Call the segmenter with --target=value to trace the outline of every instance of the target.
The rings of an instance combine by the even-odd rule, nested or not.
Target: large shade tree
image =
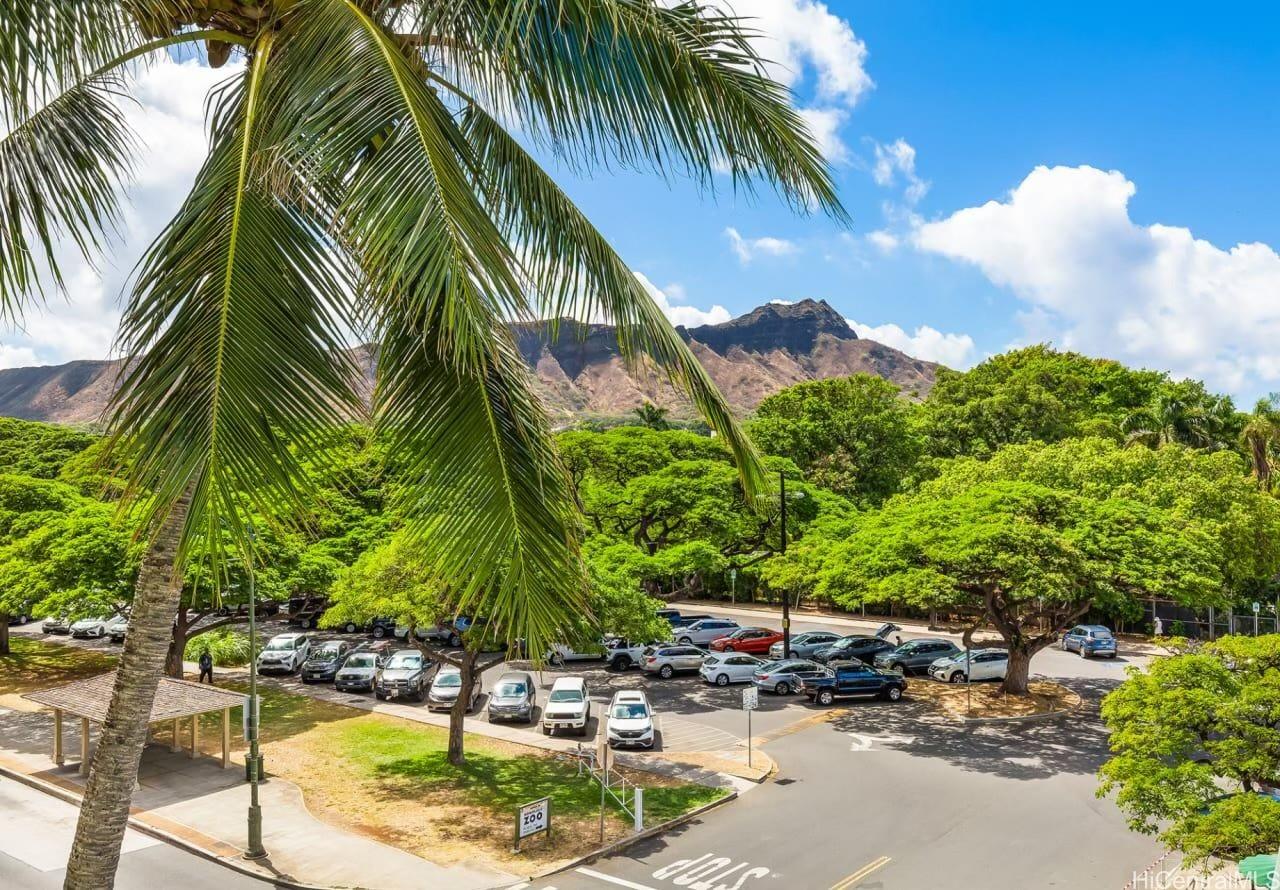
[[[581,171],[612,164],[653,168],[712,186],[721,172],[737,187],[764,180],[796,209],[820,208],[842,217],[824,161],[784,88],[770,79],[741,22],[701,3],[648,0],[266,0],[252,5],[210,0],[14,0],[0,5],[0,182],[0,305],[12,314],[59,279],[57,246],[73,244],[91,258],[118,217],[117,189],[134,155],[131,135],[110,93],[127,87],[121,67],[169,45],[202,42],[213,64],[244,56],[209,99],[210,147],[192,191],[136,269],[122,322],[121,348],[133,358],[112,409],[113,451],[127,465],[129,497],[143,500],[149,539],[108,718],[95,755],[67,874],[67,887],[98,889],[112,884],[149,712],[181,589],[180,567],[200,544],[228,534],[245,555],[253,548],[243,502],[273,517],[306,515],[297,454],[322,450],[321,429],[360,409],[344,335],[353,330],[379,341],[375,415],[409,474],[402,506],[431,566],[509,632],[540,642],[584,600],[570,494],[543,415],[503,321],[513,317],[608,317],[628,358],[646,357],[683,389],[732,451],[750,492],[761,486],[760,469],[720,395],[628,267],[512,133]]]

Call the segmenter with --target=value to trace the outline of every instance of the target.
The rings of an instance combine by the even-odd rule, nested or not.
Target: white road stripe
[[[601,873],[589,868],[584,867],[580,867],[575,870],[583,875],[610,883],[633,890],[654,890],[656,889],[648,885],[641,884]]]

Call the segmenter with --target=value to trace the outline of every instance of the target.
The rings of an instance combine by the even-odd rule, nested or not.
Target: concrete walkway
[[[131,813],[134,825],[238,869],[250,871],[263,878],[306,887],[367,888],[382,890],[478,890],[510,884],[519,878],[499,871],[464,867],[443,867],[365,836],[345,831],[311,815],[297,786],[278,777],[261,784],[260,799],[264,815],[264,845],[270,856],[253,864],[243,859],[250,787],[243,781],[243,762],[225,771],[215,759],[170,752],[167,746],[150,745],[145,751]],[[52,718],[48,713],[17,707],[16,696],[5,696],[0,703],[0,771],[71,799],[81,796],[84,782],[74,762],[58,768],[51,760]],[[78,727],[70,729],[69,750],[79,750]]]

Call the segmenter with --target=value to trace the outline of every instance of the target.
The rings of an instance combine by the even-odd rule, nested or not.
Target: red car
[[[759,627],[747,627],[738,629],[728,636],[717,639],[710,643],[710,649],[714,651],[736,652],[756,654],[767,654],[771,645],[782,640],[783,636],[781,632]]]

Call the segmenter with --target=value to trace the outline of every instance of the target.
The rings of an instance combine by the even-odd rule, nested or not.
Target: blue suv
[[[1061,641],[1061,648],[1065,651],[1077,651],[1082,658],[1097,656],[1116,657],[1117,647],[1115,638],[1109,629],[1100,625],[1077,625],[1064,634]]]

